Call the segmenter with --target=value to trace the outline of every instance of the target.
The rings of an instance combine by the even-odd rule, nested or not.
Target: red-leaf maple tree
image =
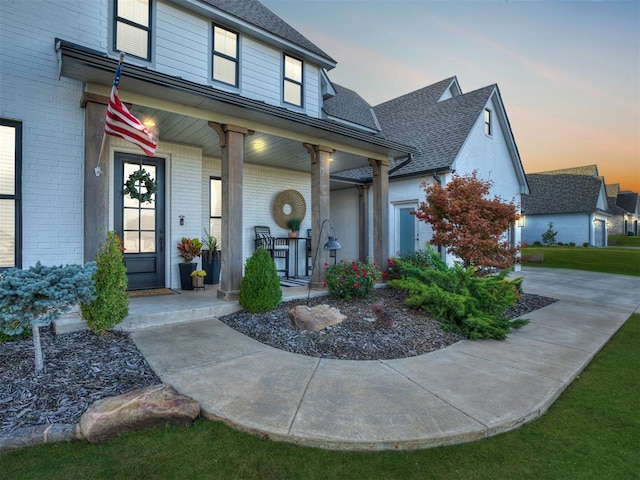
[[[420,220],[431,224],[434,232],[431,244],[444,247],[453,254],[461,259],[464,266],[493,267],[503,269],[515,265],[518,246],[512,246],[504,234],[511,228],[518,218],[518,211],[513,202],[507,203],[498,196],[489,198],[492,182],[479,179],[475,170],[470,177],[455,176],[444,188],[437,182],[430,185],[423,183],[426,196],[425,201],[420,203],[418,210],[414,213]]]

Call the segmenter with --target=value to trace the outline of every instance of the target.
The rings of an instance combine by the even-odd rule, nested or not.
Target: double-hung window
[[[303,62],[285,54],[284,57],[284,73],[283,96],[284,102],[290,104],[301,107],[303,103]]]
[[[214,25],[213,30],[213,80],[225,83],[234,86],[238,87],[238,34],[218,26]]]
[[[22,150],[22,126],[21,122],[0,119],[0,270],[12,267],[21,268],[21,176]]]
[[[492,111],[489,109],[485,109],[484,112],[484,130],[486,135],[488,136],[492,136]]]
[[[121,52],[150,61],[151,59],[151,0],[114,0],[114,6],[115,10],[114,19],[114,50]]]

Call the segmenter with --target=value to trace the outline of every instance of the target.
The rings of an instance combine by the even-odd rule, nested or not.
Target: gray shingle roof
[[[279,37],[297,45],[330,61],[336,63],[331,57],[257,0],[202,0],[203,2],[226,12],[253,25],[265,30]]]
[[[627,212],[632,213],[632,214],[637,212],[639,207],[639,197],[638,193],[628,191],[624,191],[619,193],[617,197],[617,205],[622,208]]]
[[[354,91],[333,83],[332,84],[336,91],[336,95],[324,101],[323,110],[326,114],[355,124],[361,125],[374,130],[379,130],[379,126],[376,121],[374,112],[371,106],[358,94]]]
[[[420,152],[411,162],[392,173],[391,177],[409,176],[440,169],[447,169],[451,167],[471,130],[496,87],[492,85],[438,102],[442,95],[456,77],[452,77],[373,107],[382,131],[380,135],[398,142],[416,147]],[[371,169],[367,167],[353,172],[344,172],[336,174],[350,178],[357,177],[361,179],[371,178]]]
[[[607,199],[608,209],[608,213],[613,214],[611,215],[625,214],[626,210],[616,204],[617,198],[618,197],[609,197],[608,195]]]
[[[605,184],[607,195],[607,197],[613,197],[615,201],[620,190],[620,184],[607,184],[606,186]]]
[[[537,172],[537,174],[556,175],[568,174],[573,175],[578,175],[598,177],[598,172],[597,165],[593,165],[579,166],[541,172]]]
[[[535,173],[526,175],[530,190],[529,195],[522,195],[521,203],[523,212],[527,215],[538,214],[571,213],[589,213],[597,211],[597,204],[602,183],[600,178],[587,175]]]

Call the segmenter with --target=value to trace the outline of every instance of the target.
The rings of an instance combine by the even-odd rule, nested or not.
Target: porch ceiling
[[[152,120],[154,125],[152,129],[160,141],[201,147],[205,156],[220,158],[221,150],[218,137],[215,131],[209,127],[207,120],[133,104],[131,111],[135,116],[143,121]],[[310,161],[309,154],[303,146],[302,142],[262,132],[257,131],[252,135],[248,136],[245,141],[244,162],[304,172],[310,172]],[[369,165],[366,157],[340,151],[336,151],[332,156],[329,172],[333,175],[342,171]]]

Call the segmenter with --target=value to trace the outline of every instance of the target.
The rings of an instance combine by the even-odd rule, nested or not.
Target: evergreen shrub
[[[81,313],[90,329],[94,332],[100,334],[121,322],[128,315],[129,299],[127,292],[127,283],[126,268],[123,261],[123,247],[120,238],[113,232],[108,232],[107,237],[101,246],[101,250],[96,257],[97,268],[93,278],[96,288],[96,296],[93,301],[81,304]]]
[[[239,303],[246,310],[252,313],[260,313],[270,311],[276,308],[282,297],[282,292],[280,286],[280,281],[275,264],[268,251],[263,248],[258,248],[248,260],[245,265],[245,273],[240,283],[240,294]]]
[[[394,259],[394,270],[398,278],[388,281],[391,287],[405,290],[409,295],[406,300],[407,304],[424,310],[441,322],[441,326],[445,329],[459,332],[471,339],[489,338],[504,339],[510,330],[520,328],[526,324],[528,320],[510,320],[504,315],[507,308],[514,305],[521,294],[522,278],[510,280],[506,278],[510,270],[505,270],[496,275],[478,276],[475,267],[463,267],[459,265],[448,267],[435,252],[431,252],[431,268],[421,268],[401,259]]]

